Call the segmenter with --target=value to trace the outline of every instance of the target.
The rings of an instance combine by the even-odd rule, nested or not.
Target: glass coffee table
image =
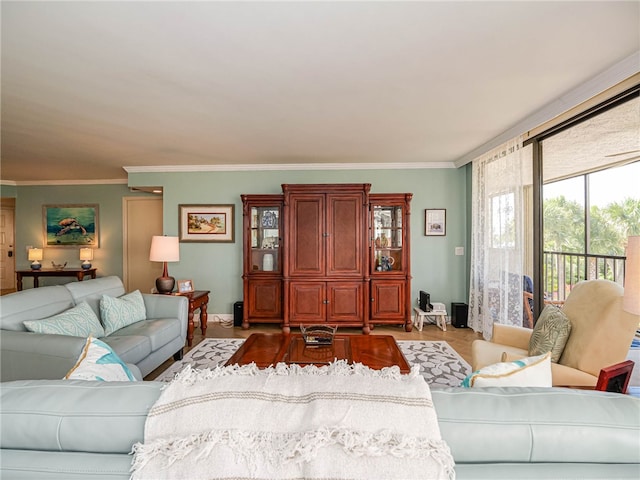
[[[271,334],[255,333],[250,335],[225,365],[243,365],[255,362],[258,367],[265,368],[280,362],[303,365],[311,364],[319,366],[328,364],[336,359],[342,359],[350,363],[361,363],[373,369],[379,369],[395,365],[399,366],[401,373],[409,373],[411,368],[403,354],[400,350],[393,336],[387,335],[335,335],[332,343],[328,345],[306,345],[301,334]]]

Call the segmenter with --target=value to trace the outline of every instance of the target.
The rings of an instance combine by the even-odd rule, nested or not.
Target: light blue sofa
[[[455,460],[456,479],[552,479],[565,478],[596,479],[640,478],[640,400],[631,396],[601,392],[555,388],[511,388],[473,389],[452,388],[431,390],[442,435],[450,447]],[[148,411],[158,397],[163,384],[158,382],[99,382],[52,380],[11,382],[0,384],[1,458],[0,476],[3,480],[22,479],[129,479],[132,444],[144,441],[144,425]],[[211,465],[211,475],[215,477],[215,465]]]
[[[31,333],[24,327],[23,321],[47,318],[62,312],[85,300],[100,318],[99,302],[103,294],[116,297],[126,293],[122,282],[118,276],[109,276],[85,281],[25,290],[0,297],[0,381],[39,379],[60,379],[73,367],[87,339],[73,336]],[[135,376],[140,379],[154,370],[172,356],[180,359],[186,338],[188,318],[188,300],[184,297],[143,294],[147,319],[130,325],[100,338],[112,348],[123,361],[130,365]]]

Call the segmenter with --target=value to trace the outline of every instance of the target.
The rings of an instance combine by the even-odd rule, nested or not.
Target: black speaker
[[[424,291],[419,291],[419,309],[425,312],[430,312],[433,308],[432,304],[430,302],[430,294]]]
[[[243,303],[242,301],[238,301],[234,303],[234,327],[242,326],[243,318]]]
[[[452,302],[451,305],[451,323],[454,327],[459,328],[466,328],[468,320],[468,305],[464,303]]]

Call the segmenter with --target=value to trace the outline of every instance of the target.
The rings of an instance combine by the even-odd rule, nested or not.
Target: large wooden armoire
[[[243,278],[244,292],[243,329],[254,323],[280,323],[284,332],[289,334],[291,327],[323,323],[345,327],[361,327],[364,333],[370,333],[370,324],[401,324],[410,332],[409,204],[412,194],[370,194],[370,184],[282,184],[283,195],[242,195],[244,222],[244,261]]]

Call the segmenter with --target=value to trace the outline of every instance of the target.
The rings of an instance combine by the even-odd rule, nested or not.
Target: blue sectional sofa
[[[553,479],[564,478],[597,479],[640,478],[640,399],[613,393],[557,388],[535,388],[496,387],[479,389],[456,388],[432,389],[432,396],[442,437],[448,444],[454,458],[457,479]],[[158,397],[163,384],[159,382],[110,382],[49,380],[0,383],[1,425],[1,458],[0,476],[3,480],[22,479],[129,479],[133,444],[144,441],[144,427],[147,413]],[[215,477],[215,465],[211,465],[211,476]],[[292,375],[291,382],[299,380]]]
[[[85,343],[87,338],[64,335],[45,334],[29,332],[22,323],[26,320],[41,320],[63,312],[85,300],[100,319],[99,303],[103,295],[118,297],[126,293],[122,282],[116,275],[62,285],[44,287],[25,290],[0,297],[0,381],[39,379],[61,379],[74,365]],[[147,294],[142,294],[147,318],[120,329],[100,339],[109,345],[123,361],[130,365],[135,376],[140,379],[154,370],[172,356],[180,359],[186,338],[188,315],[188,301],[185,297]]]

